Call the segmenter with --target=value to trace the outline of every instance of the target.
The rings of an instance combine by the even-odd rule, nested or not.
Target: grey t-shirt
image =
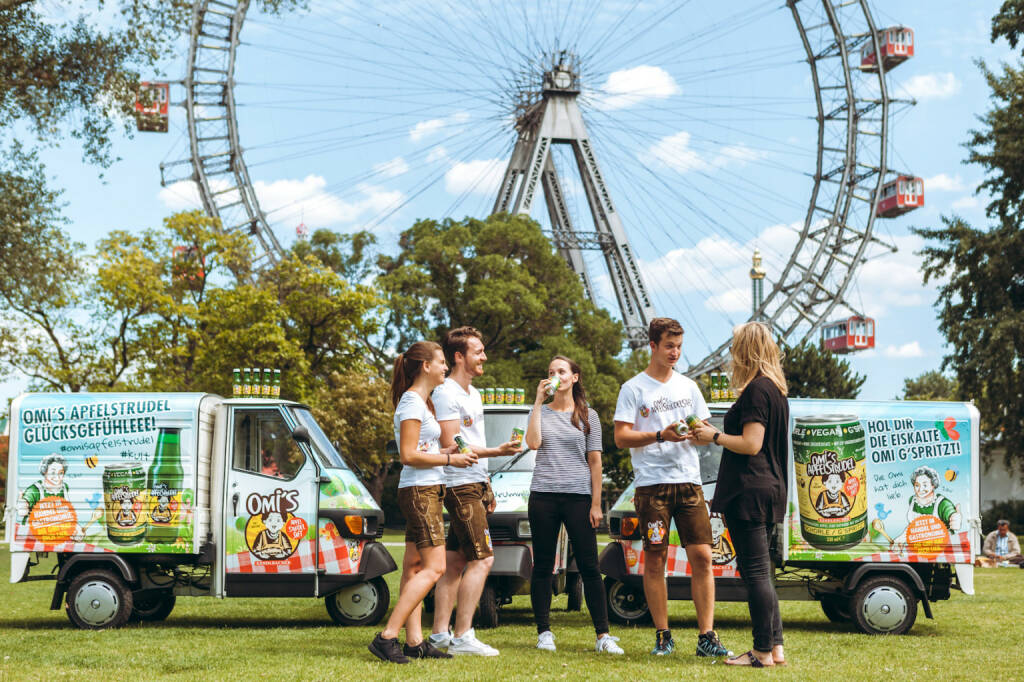
[[[536,492],[570,493],[592,495],[591,474],[586,455],[589,451],[602,451],[601,425],[596,411],[588,407],[588,422],[591,430],[588,435],[572,424],[572,412],[560,412],[552,410],[547,404],[541,407],[541,433],[542,443],[536,454],[536,462],[530,490]]]

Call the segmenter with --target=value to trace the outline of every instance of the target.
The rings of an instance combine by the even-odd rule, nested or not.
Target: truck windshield
[[[322,465],[328,468],[349,469],[342,457],[336,450],[326,435],[319,426],[308,409],[302,408],[291,408],[291,412],[299,424],[306,427],[310,436],[312,449]]]

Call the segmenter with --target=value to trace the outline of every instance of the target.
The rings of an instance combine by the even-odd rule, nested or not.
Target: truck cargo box
[[[211,455],[214,415],[222,398],[208,393],[74,393],[52,394],[24,394],[12,402],[6,536],[12,552],[91,552],[197,554],[210,533],[211,493]]]

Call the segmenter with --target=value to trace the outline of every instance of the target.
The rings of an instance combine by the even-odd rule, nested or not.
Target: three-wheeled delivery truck
[[[789,401],[789,499],[785,521],[779,527],[771,550],[779,599],[819,600],[826,617],[835,622],[853,622],[863,633],[905,634],[915,623],[919,602],[927,618],[932,618],[932,601],[949,599],[951,586],[973,595],[973,560],[977,550],[979,519],[979,414],[971,403],[897,401],[877,402],[793,399]],[[602,553],[599,566],[606,577],[610,617],[620,623],[636,623],[650,617],[641,584],[644,562],[641,528],[633,505],[634,487],[630,486],[619,498],[608,517],[612,540]],[[719,515],[712,514],[713,560],[717,600],[747,600],[728,530]],[[673,523],[666,574],[670,599],[690,599],[690,570]],[[698,448],[705,498],[712,500],[722,448],[715,445]],[[712,423],[720,429],[729,404],[711,404]]]
[[[79,628],[99,629],[119,626],[131,619],[162,620],[170,614],[177,596],[250,597],[324,597],[329,614],[337,624],[361,625],[379,623],[389,605],[389,590],[382,576],[397,568],[391,556],[377,540],[383,532],[383,512],[322,431],[305,405],[277,399],[227,399],[204,393],[24,393],[12,403],[5,535],[12,553],[11,580],[56,579],[51,610],[65,603],[68,617]],[[55,575],[30,576],[34,553],[56,553]]]
[[[535,451],[527,449],[524,442],[524,450],[513,456],[488,458],[492,490],[496,499],[496,510],[488,516],[489,531],[494,551],[494,562],[480,600],[476,621],[480,627],[494,627],[498,625],[500,607],[510,603],[515,594],[528,594],[533,565],[532,535],[528,514],[528,502],[536,455]],[[583,596],[581,579],[569,549],[568,537],[563,525],[559,531],[555,565],[552,576],[553,595],[568,594],[568,610],[580,610]],[[494,447],[509,440],[515,427],[525,433],[531,406],[525,405],[485,405],[485,433],[488,445]]]

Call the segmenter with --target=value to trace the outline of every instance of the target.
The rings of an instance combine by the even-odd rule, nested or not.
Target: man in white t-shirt
[[[692,414],[706,422],[711,416],[697,383],[673,370],[681,354],[683,329],[675,319],[655,317],[649,325],[650,360],[646,369],[626,382],[620,389],[615,412],[614,436],[617,447],[629,447],[635,476],[635,505],[643,534],[644,556],[643,586],[656,631],[656,644],[652,654],[669,655],[675,647],[668,625],[665,569],[669,544],[669,528],[673,518],[692,571],[691,587],[698,623],[697,656],[724,656],[732,654],[721,643],[713,629],[714,603],[714,580],[712,570],[712,530],[702,488],[698,453],[687,436],[681,436],[670,426]]]
[[[446,493],[444,503],[449,515],[445,573],[436,585],[433,630],[430,641],[436,647],[454,655],[462,654],[492,656],[498,655],[499,651],[475,639],[472,619],[494,560],[486,515],[495,508],[495,499],[490,487],[486,461],[481,459],[466,468],[445,467]],[[510,441],[495,448],[488,448],[486,442],[483,405],[479,392],[471,383],[474,378],[483,374],[483,365],[487,358],[480,333],[472,327],[461,327],[447,332],[442,347],[452,370],[445,382],[433,391],[432,400],[440,427],[442,448],[451,446],[459,433],[479,458],[513,455],[520,446]],[[454,633],[449,633],[449,623],[457,601]]]

